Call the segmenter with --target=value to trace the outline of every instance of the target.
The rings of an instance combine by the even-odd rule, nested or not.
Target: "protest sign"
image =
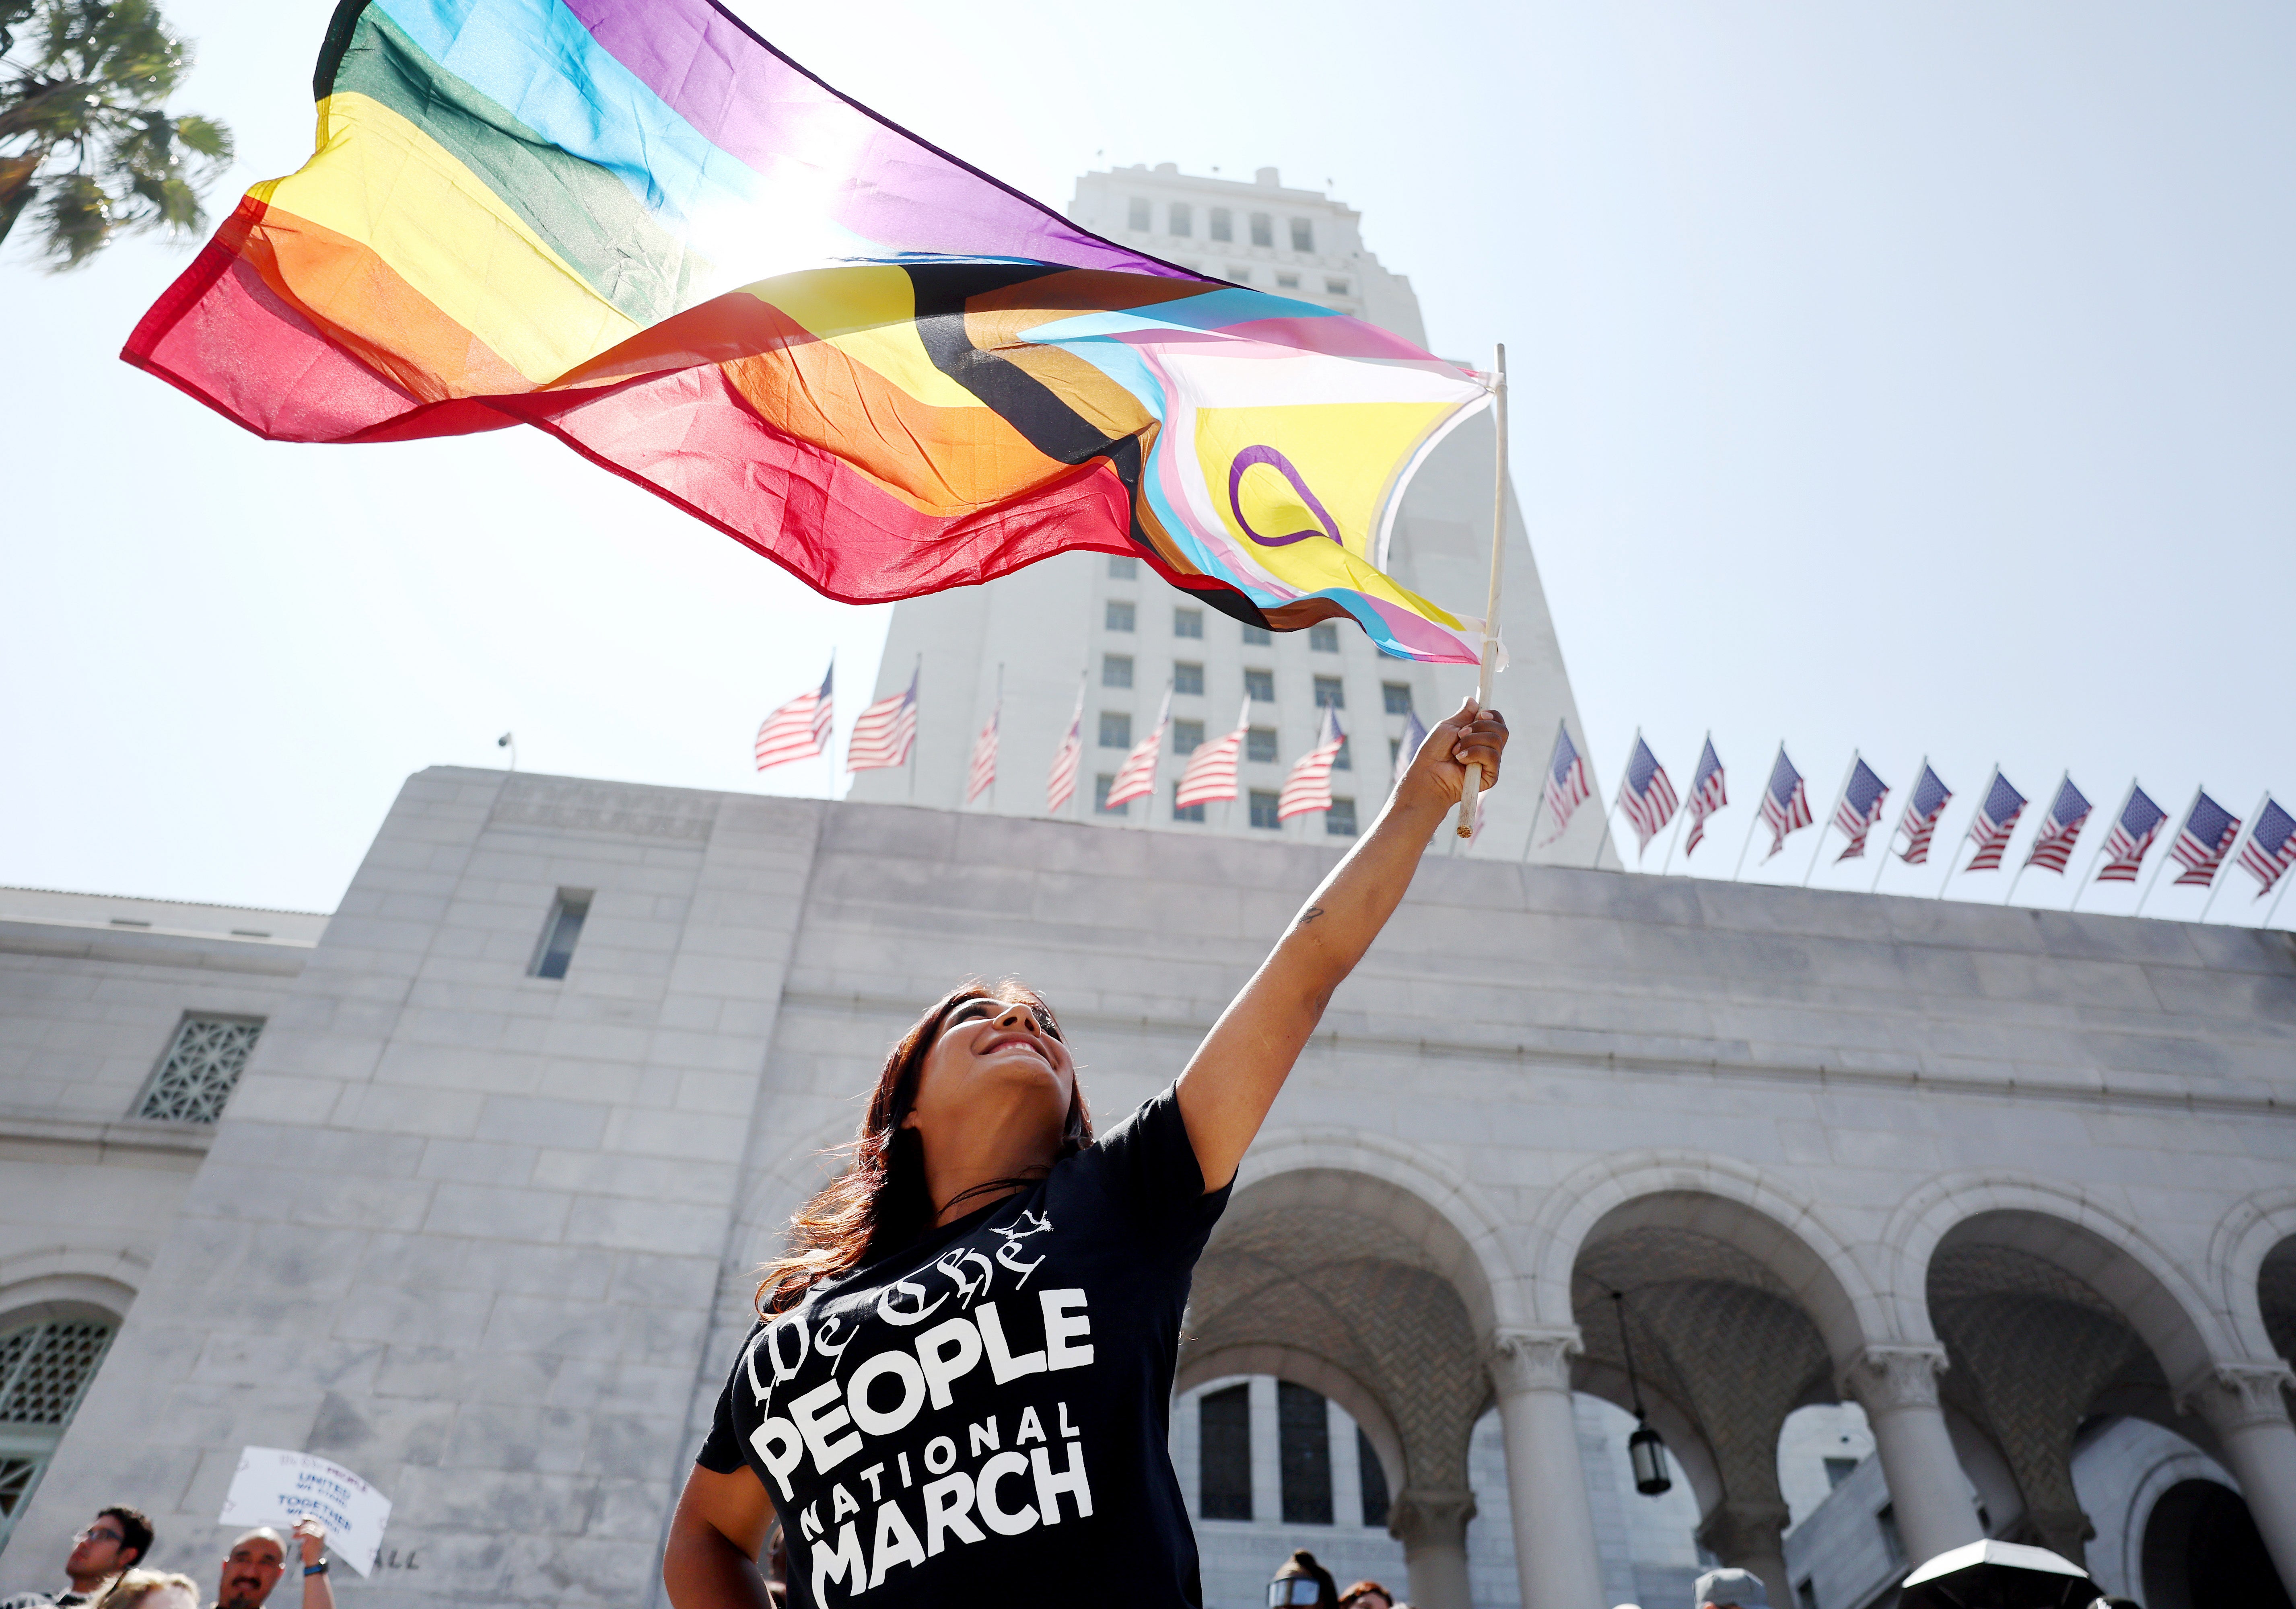
[[[244,1447],[218,1523],[245,1529],[267,1524],[284,1530],[308,1514],[326,1528],[329,1556],[347,1561],[364,1576],[371,1573],[391,1507],[390,1501],[357,1474],[316,1455],[282,1449]],[[291,1544],[288,1556],[291,1573],[297,1557]]]

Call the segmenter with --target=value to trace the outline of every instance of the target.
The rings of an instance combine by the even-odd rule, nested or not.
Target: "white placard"
[[[392,1506],[390,1500],[354,1472],[315,1455],[283,1449],[244,1447],[217,1523],[243,1529],[269,1524],[285,1531],[307,1514],[326,1527],[328,1556],[347,1561],[364,1576],[371,1574]],[[290,1575],[299,1571],[299,1556],[290,1538],[287,1556]]]

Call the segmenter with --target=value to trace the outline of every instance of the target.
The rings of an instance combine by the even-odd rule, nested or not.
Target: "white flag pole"
[[[2094,880],[2094,874],[2110,840],[2112,829],[2122,820],[2138,786],[2138,780],[2134,778],[2124,796],[2123,804],[2113,814],[2104,834],[2093,852],[2091,861],[2067,909],[2069,913],[2077,908],[2079,900]]]
[[[1496,668],[1505,545],[1504,540],[1508,465],[1508,445],[1505,346],[1495,344],[1493,379],[1491,384],[1496,443],[1493,532],[1488,596],[1478,684],[1478,711],[1488,706]],[[1464,841],[1473,837],[1477,799],[1481,783],[1480,766],[1470,767],[1465,774],[1456,827],[1456,837]]]
[[[2169,860],[2172,858],[2175,838],[2171,837],[2164,851],[2163,861],[2158,864],[2131,914],[2141,915],[2144,906],[2149,900]],[[2162,822],[2162,831],[2172,822],[2179,823],[2179,837],[2189,823],[2191,815],[2206,788],[2203,782],[2196,787],[2193,796],[2183,812],[2170,821]]]
[[[1935,898],[1941,900],[1956,872],[1960,842],[1970,836],[1965,830],[1954,843],[1945,857],[1947,870]],[[1982,792],[1978,797],[1977,811],[1981,814],[1990,798],[1995,783],[2000,777],[2000,767],[1997,759]]]
[[[1523,857],[1526,863],[1537,843],[1536,834],[1543,813],[1545,802],[1552,780],[1552,770],[1555,746],[1551,744],[1546,765],[1539,781],[1539,793],[1534,807],[1534,814]],[[1557,731],[1560,735],[1567,730],[1563,722],[1559,718]]]
[[[2213,876],[2209,897],[2198,919],[2202,922],[2206,921],[2216,897],[2233,868],[2234,855],[2244,840],[2251,836],[2270,794],[2267,788],[2223,854]]]
[[[1825,834],[1833,823],[1846,800],[1848,783],[1854,775],[1861,752],[1853,747],[1853,754],[1837,794],[1837,802],[1826,816],[1816,821],[1818,836],[1813,846],[1813,853],[1801,886],[1808,888],[1823,848]]]
[[[1678,804],[1674,819],[1670,824],[1674,829],[1661,870],[1661,876],[1667,875],[1670,869],[1671,859],[1677,845],[1686,830],[1685,821],[1689,813],[1690,796],[1684,796]],[[1703,762],[1705,745],[1710,745],[1710,728],[1707,732],[1697,762],[1693,762],[1693,786],[1694,794],[1696,766]]]
[[[1902,829],[1893,829],[1885,842],[1882,850],[1876,854],[1877,865],[1874,877],[1869,887],[1869,894],[1878,892],[1878,885],[1886,868],[1887,862],[1893,852],[1896,838]],[[1906,809],[1910,807],[1918,795],[1923,780],[1928,774],[1927,756],[1925,753],[1906,799]],[[1905,813],[1901,810],[1901,821]]]
[[[1733,875],[1733,882],[1737,881],[1742,875],[1743,863],[1751,846],[1755,829],[1761,822],[1761,802],[1768,800],[1771,783],[1775,778],[1778,758],[1783,757],[1783,739],[1781,739],[1770,772],[1766,775],[1747,836],[1742,846],[1742,853]]]
[[[2070,780],[2069,767],[2061,773],[2060,788],[2052,795],[2051,805],[2045,814],[2036,834],[2034,844],[2030,845],[2027,858],[2014,871],[2002,903],[2005,907],[2010,904],[2023,871],[2031,865],[2033,854],[2038,845],[2040,830],[2046,829],[2055,804],[2061,799],[2065,785]]]
[[[1618,806],[1614,803],[1606,807],[1603,816],[1603,823],[1590,869],[1599,869],[1602,854],[1610,843],[1612,830],[1612,815]],[[1622,768],[1620,797],[1623,797],[1627,772]],[[1595,779],[1592,772],[1591,761],[1581,761],[1588,764],[1590,789],[1595,786]],[[1591,797],[1600,798],[1599,792],[1593,792]],[[1631,766],[1631,749],[1628,766]],[[1637,727],[1637,741],[1640,734]]]

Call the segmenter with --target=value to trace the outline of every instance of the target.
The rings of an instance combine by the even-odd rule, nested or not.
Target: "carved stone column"
[[[1794,1601],[1783,1554],[1783,1533],[1791,1515],[1785,1504],[1755,1500],[1724,1500],[1702,1520],[1695,1540],[1727,1565],[1751,1571],[1763,1580],[1771,1604],[1783,1606]]]
[[[1468,1570],[1465,1540],[1466,1523],[1477,1514],[1472,1491],[1429,1490],[1406,1485],[1390,1502],[1388,1528],[1404,1545],[1410,1601],[1427,1609],[1472,1609],[1473,1596]]]
[[[1523,1609],[1603,1609],[1602,1580],[1572,1404],[1569,1358],[1581,1347],[1574,1329],[1500,1332],[1489,1367],[1498,1401],[1508,1474],[1510,1507]]]
[[[1982,1537],[1967,1481],[1951,1443],[1939,1403],[1936,1376],[1947,1365],[1942,1345],[1868,1345],[1841,1377],[1839,1387],[1864,1408],[1874,1434],[1898,1530],[1913,1564]]]
[[[2218,1364],[2179,1393],[2185,1406],[2203,1417],[2218,1434],[2229,1466],[2285,1588],[2296,1597],[2296,1426],[2292,1425],[2283,1392],[2292,1380],[2289,1366],[2277,1362]]]

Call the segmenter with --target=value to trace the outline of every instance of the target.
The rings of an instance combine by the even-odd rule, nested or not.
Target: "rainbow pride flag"
[[[256,185],[134,331],[122,355],[267,439],[365,443],[533,425],[767,556],[832,598],[868,603],[984,582],[1063,551],[1137,554],[1173,584],[1245,623],[1290,630],[1346,615],[1391,655],[1431,662],[1475,663],[1482,626],[1412,593],[1383,572],[1403,486],[1440,437],[1488,400],[1478,379],[1378,329],[1315,306],[1211,280],[1093,235],[822,85],[709,0],[342,0],[316,66],[317,149],[299,173]]]

